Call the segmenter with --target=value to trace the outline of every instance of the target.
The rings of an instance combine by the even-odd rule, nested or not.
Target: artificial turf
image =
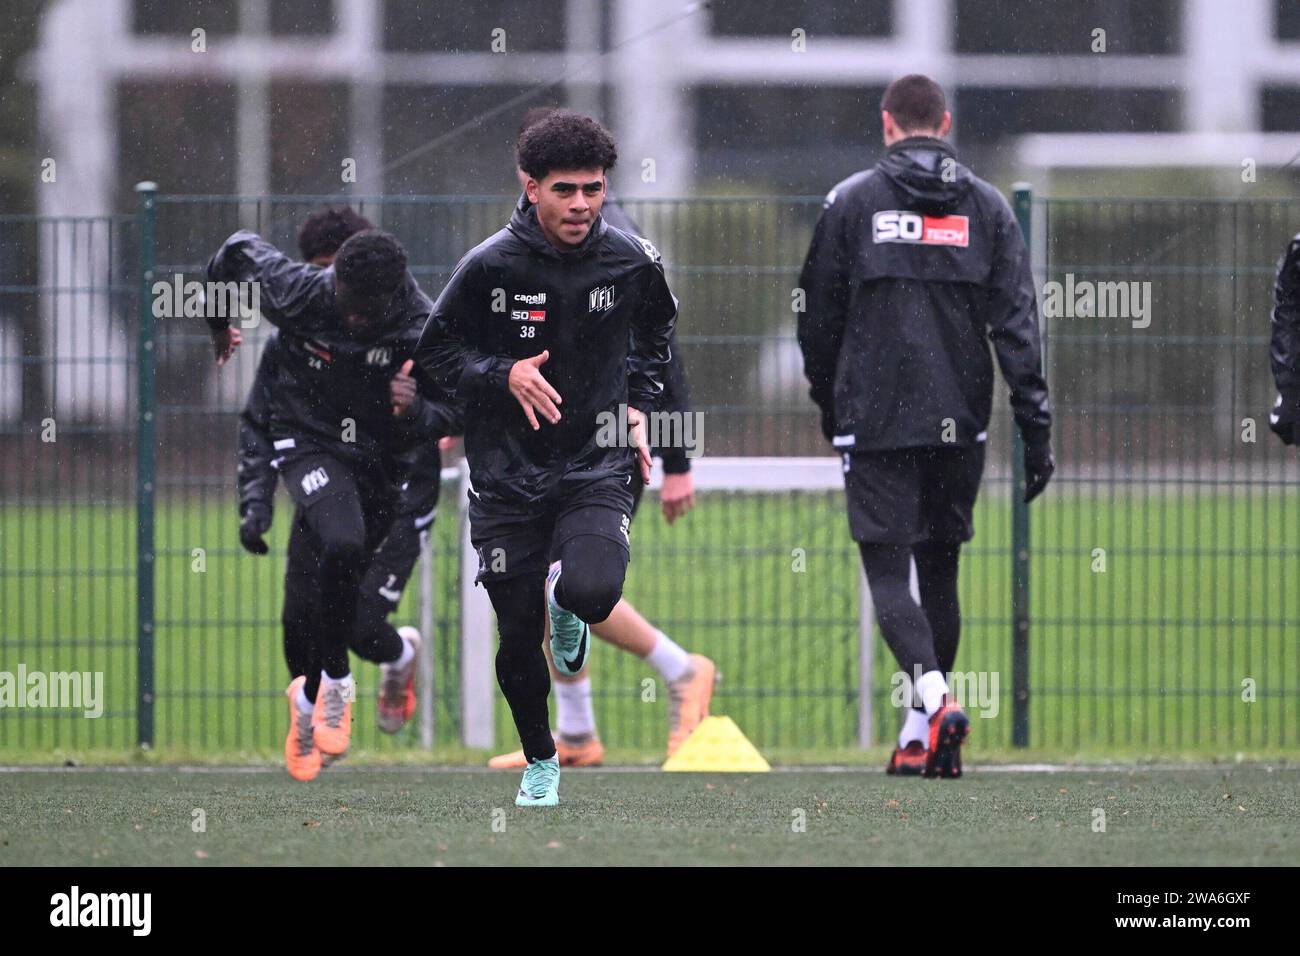
[[[1245,765],[1235,767],[1085,768],[1051,773],[977,767],[958,782],[889,777],[877,771],[796,770],[753,775],[682,774],[609,770],[565,771],[561,807],[547,810],[514,808],[515,773],[465,769],[337,767],[302,785],[273,768],[115,768],[0,771],[0,865],[488,865],[492,864],[623,865],[1139,865],[1204,866],[1294,864],[1300,847],[1300,768]],[[1096,830],[1097,810],[1105,812],[1105,832]]]

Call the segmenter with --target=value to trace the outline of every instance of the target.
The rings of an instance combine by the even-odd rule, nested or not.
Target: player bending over
[[[525,131],[518,144],[518,164],[530,177],[508,226],[465,255],[435,305],[419,344],[418,359],[432,380],[464,404],[466,454],[471,470],[470,537],[481,559],[477,579],[485,584],[497,615],[500,640],[496,661],[498,681],[511,710],[528,764],[515,802],[520,806],[557,804],[560,767],[548,720],[549,673],[541,645],[548,618],[553,663],[564,676],[581,673],[590,650],[590,625],[607,620],[620,598],[630,553],[628,533],[634,481],[649,481],[650,464],[642,413],[658,405],[677,307],[653,245],[606,224],[600,217],[608,171],[616,162],[616,147],[608,132],[590,117],[560,110]],[[635,439],[616,448],[599,444],[601,412],[616,412],[626,404]],[[504,293],[505,308],[492,307]]]
[[[881,103],[886,156],[874,167],[840,182],[828,195],[801,274],[807,308],[799,317],[798,336],[825,437],[842,453],[850,528],[859,548],[882,634],[913,688],[913,699],[887,769],[892,773],[958,777],[969,722],[946,684],[956,658],[960,627],[957,584],[960,545],[973,536],[972,515],[982,474],[993,387],[989,342],[993,344],[1025,447],[1026,502],[1041,493],[1053,471],[1047,386],[1042,375],[1035,293],[1028,252],[1011,210],[998,192],[957,162],[954,150],[942,140],[952,125],[941,87],[925,76],[907,75],[889,86]],[[920,585],[920,606],[910,597],[909,572],[914,560]]]
[[[441,485],[438,437],[461,428],[446,404],[431,402],[416,393],[413,378],[400,372],[389,384],[395,408],[403,406],[401,434],[414,446],[395,457],[405,474],[392,523],[364,573],[350,649],[359,656],[380,665],[377,722],[382,731],[395,734],[414,715],[416,663],[421,634],[412,626],[394,629],[386,620],[395,608],[432,525]],[[256,377],[240,418],[240,461],[238,471],[241,543],[252,555],[268,553],[262,536],[271,528],[273,495],[277,480],[270,416],[272,395],[278,372],[279,337],[273,332],[265,344]],[[305,526],[296,522],[289,544],[282,618],[284,650],[292,677],[319,670],[311,634],[319,626],[315,615],[321,599],[315,588],[315,554]],[[349,207],[316,211],[305,219],[298,236],[301,258],[314,265],[329,267],[340,245],[353,234],[374,226]],[[311,763],[312,735],[290,739],[288,761]]]
[[[305,580],[286,583],[286,590],[314,594],[318,604],[314,621],[296,630],[311,651],[304,653],[289,641],[290,668],[296,675],[289,688],[291,723],[285,750],[290,771],[297,779],[312,779],[324,758],[345,754],[350,740],[353,685],[347,651],[357,625],[361,580],[371,554],[388,532],[397,504],[395,450],[412,446],[408,429],[422,420],[399,395],[412,391],[409,373],[416,340],[430,304],[406,269],[406,254],[394,236],[370,229],[347,238],[330,267],[295,262],[253,233],[241,230],[230,237],[208,264],[208,279],[259,282],[262,313],[280,329],[269,419],[276,466],[296,507],[289,564]],[[218,363],[223,363],[239,344],[240,334],[221,319],[209,319]]]

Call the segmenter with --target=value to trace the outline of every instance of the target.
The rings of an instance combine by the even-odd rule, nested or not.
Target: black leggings
[[[903,545],[860,543],[859,548],[881,631],[900,668],[913,682],[917,674],[936,669],[947,675],[954,666],[960,632],[960,613],[957,594],[957,574],[960,543],[927,541],[914,546]],[[919,607],[913,599],[909,587],[911,559],[916,561],[921,602]]]
[[[551,757],[555,752],[548,711],[550,676],[542,646],[545,624],[545,573],[528,573],[501,580],[484,581],[497,617],[500,639],[496,660],[497,681],[510,708],[525,755],[529,760]],[[556,596],[561,606],[575,613],[589,624],[605,621],[620,598],[628,561],[627,549],[619,542],[599,535],[583,534],[568,539],[560,546],[561,576]]]
[[[957,587],[959,558],[961,542],[926,541],[913,547],[922,606],[931,629],[937,666],[945,675],[953,672],[960,636],[961,621]]]
[[[394,662],[403,652],[403,641],[387,619],[399,603],[391,598],[403,590],[421,551],[420,534],[407,514],[393,522],[386,536],[365,570],[360,588],[354,625],[349,642],[350,650],[364,660],[377,664]],[[314,699],[321,666],[315,642],[320,626],[318,618],[321,600],[316,574],[316,555],[313,535],[305,523],[299,519],[291,533],[287,555],[284,603],[282,615],[284,654],[291,676],[308,675],[308,697]],[[369,537],[373,540],[380,529],[375,527]]]
[[[318,501],[310,507],[298,509],[287,572],[285,605],[282,616],[286,661],[292,675],[305,674],[307,699],[314,700],[322,669],[333,678],[341,678],[349,674],[348,645],[355,629],[359,588],[366,555],[366,529],[359,501],[353,495],[339,494]]]

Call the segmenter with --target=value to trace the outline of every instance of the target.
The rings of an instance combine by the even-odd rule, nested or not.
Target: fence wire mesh
[[[1296,459],[1269,436],[1268,320],[1275,262],[1300,217],[1294,202],[1036,200],[1032,234],[1060,471],[1030,516],[1029,743],[1045,749],[1222,750],[1294,747],[1300,729],[1286,705],[1300,687],[1300,661],[1291,632],[1300,610],[1288,577],[1296,533]],[[77,219],[0,216],[0,439],[5,447],[0,537],[0,672],[103,672],[103,717],[86,721],[79,710],[8,706],[0,710],[0,749],[31,752],[128,751],[137,738],[137,604],[139,415],[140,215]],[[626,594],[648,619],[685,646],[715,658],[723,675],[713,710],[732,715],[759,746],[791,759],[858,746],[860,711],[859,570],[838,490],[704,491],[691,515],[669,528],[649,494],[637,518]],[[277,750],[282,736],[284,668],[278,626],[290,503],[279,495],[270,557],[254,558],[239,549],[234,488],[235,427],[268,327],[250,330],[235,360],[217,373],[200,319],[159,318],[154,325],[154,443],[153,743],[168,752],[201,755]],[[738,198],[627,202],[625,209],[662,250],[682,310],[679,335],[708,457],[825,455],[794,339],[793,293],[820,199]],[[973,738],[979,747],[1013,743],[1011,423],[1002,411],[993,426],[975,539],[962,553],[963,644],[957,667],[998,692]],[[235,228],[253,228],[290,250],[301,218],[328,197],[161,197],[152,216],[155,279],[198,279],[209,254]],[[495,196],[351,199],[362,213],[403,239],[419,283],[435,296],[462,253],[505,224],[512,202]],[[461,737],[459,486],[446,483],[430,544],[433,608],[423,609],[418,570],[397,615],[405,621],[433,614],[434,746],[452,747]],[[661,749],[666,735],[666,694],[644,663],[599,645],[592,661],[597,717],[606,743],[629,752]],[[870,707],[879,741],[891,738],[898,713],[890,703],[892,660],[876,639]],[[391,739],[358,718],[355,745],[370,752],[411,749],[421,742],[418,723]],[[497,741],[514,739],[507,712],[496,706]],[[1093,313],[1075,306],[1087,282],[1094,285]],[[363,696],[375,686],[373,669],[358,667]]]

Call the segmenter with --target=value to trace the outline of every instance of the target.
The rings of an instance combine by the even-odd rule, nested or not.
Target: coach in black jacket
[[[951,123],[941,88],[927,77],[910,75],[891,84],[881,104],[887,153],[876,167],[851,176],[829,192],[801,276],[807,302],[797,329],[813,400],[821,411],[823,433],[843,455],[851,530],[859,546],[883,633],[906,675],[913,680],[929,717],[943,709],[959,631],[956,584],[959,547],[972,536],[971,516],[980,481],[993,392],[990,340],[1010,391],[1015,418],[1026,445],[1027,501],[1042,491],[1054,467],[1049,448],[1051,418],[1041,364],[1036,302],[1028,253],[1010,208],[996,190],[958,163],[951,147],[941,140]],[[889,769],[958,776],[965,716],[951,706],[935,735],[921,715],[910,718]],[[909,597],[909,564],[915,556],[924,613]]]
[[[1296,235],[1290,242],[1278,264],[1275,287],[1275,304],[1272,316],[1270,358],[1278,396],[1269,419],[1271,428],[1286,445],[1300,444],[1300,235]]]

